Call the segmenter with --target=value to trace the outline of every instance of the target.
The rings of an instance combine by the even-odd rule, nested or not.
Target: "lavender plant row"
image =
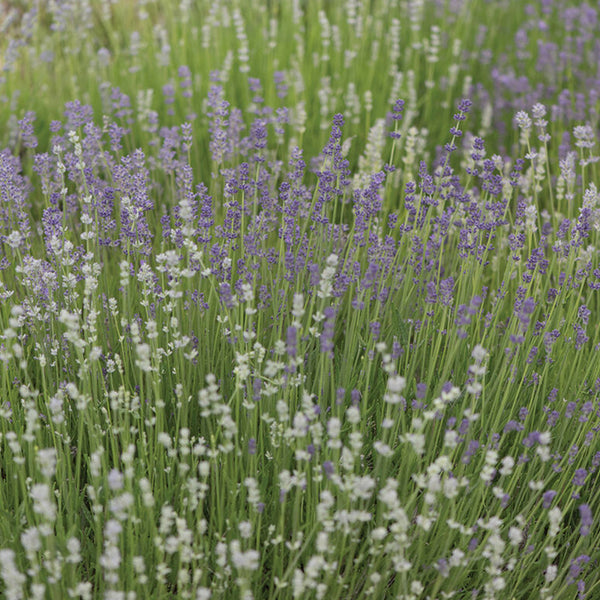
[[[600,205],[595,91],[589,89],[581,113],[558,114],[557,104],[513,96],[503,109],[511,115],[486,139],[484,88],[472,88],[474,102],[446,90],[456,108],[442,115],[427,95],[425,114],[435,121],[428,136],[414,97],[385,104],[381,98],[366,112],[330,114],[325,144],[311,154],[316,141],[302,137],[312,128],[321,132],[325,114],[298,119],[298,104],[283,105],[287,92],[284,74],[267,81],[254,76],[241,54],[243,84],[226,69],[213,70],[203,103],[191,68],[179,66],[180,93],[198,113],[181,115],[181,102],[166,102],[162,112],[132,101],[123,85],[104,84],[101,110],[92,101],[69,99],[63,107],[12,109],[7,145],[0,155],[0,596],[9,599],[305,599],[313,598],[559,600],[600,596],[600,365]],[[37,5],[31,21],[60,33],[60,13]],[[167,25],[185,30],[184,11],[168,4]],[[33,33],[7,45],[16,52],[36,40],[57,41]],[[570,20],[584,30],[596,11],[584,7]],[[577,62],[572,91],[594,78]],[[421,3],[410,3],[413,24],[425,22]],[[374,2],[380,19],[397,4]],[[28,65],[34,51],[14,56],[14,65]],[[597,44],[582,34],[582,48],[597,52]],[[104,31],[118,48],[117,28]],[[153,22],[155,5],[147,1],[147,20]],[[16,83],[8,69],[3,85]]]
[[[148,146],[157,118],[163,126],[179,126],[184,120],[198,126],[191,163],[203,180],[208,178],[207,128],[202,120],[204,99],[215,82],[223,86],[227,97],[246,109],[257,95],[273,108],[287,108],[293,127],[283,142],[302,146],[310,157],[318,154],[327,141],[332,115],[341,111],[346,117],[346,137],[352,141],[347,158],[355,169],[368,132],[398,97],[406,98],[405,124],[416,127],[425,147],[433,156],[446,131],[440,111],[451,112],[457,98],[468,97],[474,101],[474,132],[488,140],[498,152],[516,155],[518,142],[512,122],[515,113],[542,101],[548,108],[549,131],[556,143],[549,147],[555,159],[561,144],[570,144],[572,127],[587,122],[596,129],[599,121],[600,47],[597,38],[599,15],[597,3],[574,3],[570,0],[520,2],[465,0],[372,0],[256,2],[147,0],[25,0],[9,3],[0,24],[0,144],[14,147],[18,142],[18,122],[28,110],[43,116],[46,123],[59,117],[62,105],[77,98],[101,114],[125,116],[135,106],[139,115],[135,122],[118,124],[131,131],[128,150]],[[48,147],[50,136],[46,127],[37,133],[44,148]],[[128,105],[120,105],[112,89],[117,88],[128,97]],[[247,77],[261,80],[263,87],[247,86]]]

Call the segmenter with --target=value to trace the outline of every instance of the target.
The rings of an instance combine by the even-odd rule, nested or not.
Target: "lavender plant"
[[[69,18],[86,24],[81,56],[113,82],[98,87],[91,69],[79,69],[62,108],[24,94],[8,110],[7,147],[0,152],[0,593],[7,598],[193,598],[430,598],[541,599],[593,598],[598,594],[600,423],[599,236],[600,204],[593,101],[581,114],[557,115],[545,87],[539,97],[507,100],[507,131],[485,135],[493,124],[482,99],[488,78],[465,100],[435,70],[446,29],[420,33],[431,14],[424,3],[407,2],[411,40],[402,59],[398,31],[384,51],[378,30],[400,26],[386,16],[399,5],[375,1],[371,18],[365,3],[329,4],[205,5],[119,2],[37,5],[5,24],[15,67],[41,69],[38,52],[65,41],[61,62],[72,65]],[[376,95],[373,82],[353,81],[350,65],[366,58],[401,60],[428,64],[423,107],[418,107],[414,78],[405,101]],[[220,36],[207,65],[231,47],[232,57],[205,81],[190,58],[193,40],[233,30],[236,41]],[[305,68],[316,85],[289,89],[290,72],[269,70],[292,57],[311,57]],[[470,3],[443,7],[468,40]],[[582,6],[564,25],[564,32],[586,27],[595,10]],[[550,19],[563,19],[568,8],[526,7],[530,32],[538,9]],[[268,30],[267,42],[252,55],[251,26]],[[347,108],[337,114],[333,87],[341,84]],[[573,81],[592,81],[580,62]],[[14,72],[6,68],[5,88],[16,85]],[[447,116],[433,106],[446,97]],[[139,18],[140,32],[123,27]],[[297,48],[320,48],[317,58]],[[581,48],[598,50],[585,36]],[[20,102],[32,104],[17,118]],[[490,102],[506,102],[501,90]]]

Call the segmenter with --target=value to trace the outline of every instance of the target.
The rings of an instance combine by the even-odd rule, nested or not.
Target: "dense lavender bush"
[[[8,599],[256,598],[541,599],[595,598],[600,585],[600,479],[600,302],[597,75],[589,66],[600,48],[593,34],[599,8],[560,2],[513,6],[513,47],[478,23],[493,23],[504,3],[380,2],[255,3],[61,2],[14,8],[4,21],[0,172],[0,594]],[[43,83],[40,95],[26,89],[33,76]],[[65,86],[49,94],[55,72]]]

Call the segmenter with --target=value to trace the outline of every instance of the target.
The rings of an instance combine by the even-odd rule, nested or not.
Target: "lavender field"
[[[600,2],[563,0],[0,0],[0,598],[8,600],[253,600],[563,600],[600,600]]]

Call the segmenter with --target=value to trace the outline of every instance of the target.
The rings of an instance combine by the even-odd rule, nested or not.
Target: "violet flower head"
[[[381,332],[381,323],[378,321],[374,321],[370,323],[370,325],[371,333],[375,341],[378,340]]]
[[[250,133],[251,133],[250,138],[256,152],[253,157],[254,162],[264,162],[265,158],[263,155],[263,151],[267,145],[267,123],[266,119],[258,118],[251,124]]]
[[[223,88],[220,86],[212,86],[209,91],[208,96],[208,103],[209,111],[206,113],[209,118],[209,130],[210,136],[209,149],[213,160],[219,164],[228,158],[230,153],[229,140],[227,134],[229,110],[229,103],[224,98]]]
[[[482,159],[484,155],[485,144],[483,139],[478,137],[474,137],[472,144],[472,149],[471,158],[476,162]]]
[[[522,442],[523,445],[529,448],[533,447],[536,444],[540,443],[540,432],[538,431],[532,431]]]
[[[65,103],[64,117],[65,116],[67,120],[65,129],[68,131],[74,131],[85,126],[85,125],[93,120],[93,110],[91,106],[87,105],[83,105],[77,100]]]
[[[21,175],[21,164],[19,158],[12,155],[8,148],[0,152],[0,242],[7,242],[11,235],[10,245],[14,247],[25,247],[31,231],[29,216],[30,203],[28,199],[30,188],[28,180]],[[13,239],[18,235],[18,239]]]
[[[439,558],[435,567],[439,572],[442,577],[446,577],[449,575],[450,569],[448,562],[448,560],[444,558]]]
[[[590,309],[585,305],[581,305],[578,310],[578,314],[579,320],[580,318],[584,325],[587,325],[590,317],[591,313]]]
[[[463,99],[459,102],[458,109],[458,113],[454,115],[454,121],[463,121],[466,119],[466,115],[470,110],[472,103],[469,99]]]
[[[569,401],[567,404],[565,411],[565,417],[567,418],[571,418],[574,414],[576,410],[577,407],[577,403],[573,401]]]
[[[557,494],[557,492],[553,490],[547,490],[543,495],[543,508],[545,509],[549,509],[551,505],[553,500]]]
[[[172,83],[168,83],[163,86],[162,91],[164,98],[164,102],[166,105],[170,105],[174,103],[175,99],[175,88]],[[167,114],[173,114],[171,111]]]
[[[325,461],[322,466],[324,472],[328,478],[329,478],[334,474],[335,470],[334,464],[330,461]]]
[[[321,351],[328,354],[329,358],[333,358],[334,345],[333,340],[335,329],[335,322],[336,310],[332,307],[328,307],[324,309],[325,318],[323,326],[323,330],[320,337],[320,341]]]
[[[583,570],[585,564],[590,563],[590,556],[586,555],[580,555],[571,561],[569,569],[569,573],[567,579],[567,583],[574,583],[577,579]]]
[[[392,111],[392,119],[394,120],[398,120],[402,119],[405,103],[403,99],[398,99],[394,104]]]
[[[591,527],[593,524],[593,519],[591,509],[588,504],[582,504],[579,506],[579,510],[581,522],[580,534],[583,536],[587,536],[590,532]]]
[[[531,316],[534,311],[536,306],[536,301],[530,297],[525,299],[515,312],[521,324],[522,330],[526,330],[530,322]]]
[[[256,378],[253,383],[253,401],[256,402],[260,401],[261,397],[262,387],[262,381],[260,378]]]
[[[332,166],[334,170],[341,170],[346,176],[347,161],[344,160],[342,156],[342,148],[340,142],[342,138],[342,128],[344,125],[344,116],[338,112],[333,118],[333,124],[331,127],[331,134],[329,137],[329,141],[323,149],[323,156],[330,156],[333,158],[333,162]]]
[[[576,470],[572,482],[574,486],[583,486],[585,482],[585,480],[587,476],[587,470],[583,468],[581,468]]]
[[[131,102],[129,96],[123,92],[117,87],[113,87],[111,90],[110,101],[111,99],[111,107],[114,113],[114,117],[118,119],[125,119],[128,124],[132,124],[131,115],[132,115]]]
[[[146,256],[150,254],[153,235],[145,216],[155,206],[149,191],[149,171],[146,166],[144,153],[138,149],[128,156],[121,158],[121,164],[115,166],[114,173],[115,188],[121,196],[121,221],[120,242],[123,249],[129,253],[138,252]]]
[[[469,443],[467,448],[463,455],[462,460],[463,464],[469,464],[471,461],[471,457],[476,453],[479,448],[480,444],[477,440],[471,440]]]
[[[580,326],[579,324],[575,323],[573,327],[575,331],[575,349],[580,350],[589,340],[589,336],[587,336],[585,329]]]
[[[453,301],[454,277],[448,277],[447,279],[443,279],[440,283],[440,289],[441,303],[445,306],[451,306]]]
[[[276,87],[277,96],[282,99],[286,97],[288,90],[288,86],[285,82],[285,72],[281,71],[275,71],[273,75],[274,82]]]
[[[508,433],[514,431],[521,431],[524,429],[524,425],[514,420],[509,420],[504,427],[503,431],[504,433]]]
[[[295,326],[290,326],[287,328],[286,345],[286,350],[287,354],[291,359],[295,359],[297,355],[297,330]]]
[[[405,104],[403,100],[399,99],[394,104],[392,109],[391,118],[393,122],[395,122],[395,130],[390,132],[389,135],[392,139],[398,139],[402,136],[398,130],[397,132],[398,123],[402,118],[403,115],[404,105]]]
[[[34,128],[33,124],[35,120],[36,116],[34,111],[27,111],[22,119],[18,121],[19,128],[23,145],[26,148],[33,149],[37,147],[38,143],[37,139],[34,133]]]
[[[187,122],[181,125],[182,139],[182,147],[185,152],[190,151],[192,146],[192,127],[191,123]]]
[[[224,305],[226,307],[230,309],[236,306],[236,302],[235,297],[231,289],[231,287],[228,282],[224,282],[220,284],[219,293],[221,301]]]
[[[182,96],[188,98],[192,96],[192,82],[190,69],[187,66],[183,65],[178,68],[178,75],[180,79],[180,86],[182,90]]]

